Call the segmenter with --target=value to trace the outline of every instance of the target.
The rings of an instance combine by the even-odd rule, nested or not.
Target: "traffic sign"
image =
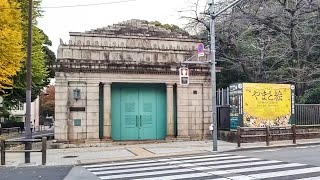
[[[199,43],[197,49],[198,53],[198,57],[203,57],[204,55],[204,44],[203,43]]]

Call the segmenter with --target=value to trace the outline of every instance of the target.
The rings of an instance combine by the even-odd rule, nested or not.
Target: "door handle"
[[[140,127],[142,127],[142,116],[140,114]]]
[[[136,127],[138,127],[138,115],[136,115]]]

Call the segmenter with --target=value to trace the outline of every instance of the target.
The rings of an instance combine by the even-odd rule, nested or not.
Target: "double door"
[[[121,139],[128,140],[137,140],[156,139],[157,133],[157,128],[156,123],[157,125],[156,110],[156,90],[153,88],[140,88],[133,87],[121,89],[121,113],[120,117],[121,129]]]

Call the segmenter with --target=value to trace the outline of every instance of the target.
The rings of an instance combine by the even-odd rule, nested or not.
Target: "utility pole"
[[[215,13],[214,4],[214,0],[208,0],[209,9],[210,21],[210,37],[211,41],[210,48],[211,71],[211,75],[212,95],[212,119],[213,129],[212,133],[213,147],[213,151],[217,151],[218,150],[217,139],[217,134],[218,130],[217,125],[217,106],[216,101],[217,103],[216,94],[216,59],[215,52],[216,54],[215,43],[215,18],[225,11],[232,7],[242,0],[236,0],[226,7],[219,11],[220,12]]]
[[[31,69],[32,63],[31,59],[32,51],[32,13],[33,1],[29,0],[28,15],[28,31],[27,50],[27,58],[26,67],[27,75],[26,79],[27,83],[26,92],[26,107],[25,130],[25,138],[28,139],[32,139],[31,128],[31,92],[32,82]],[[25,152],[25,163],[30,163],[30,152]],[[31,150],[31,143],[26,143],[25,146],[25,150]]]
[[[212,95],[212,117],[213,129],[212,133],[213,147],[213,151],[217,151],[217,113],[216,94],[216,68],[215,49],[215,29],[214,4],[214,0],[208,0],[209,9],[210,17],[210,37],[211,41],[210,50],[211,70],[211,75]]]

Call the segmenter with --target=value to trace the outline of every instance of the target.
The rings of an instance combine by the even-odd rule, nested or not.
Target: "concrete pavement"
[[[142,143],[131,144],[115,143],[109,142],[90,144],[70,145],[69,148],[59,149],[48,149],[47,156],[47,166],[64,165],[77,165],[111,161],[126,160],[144,158],[157,157],[203,153],[212,152],[212,143],[210,139],[206,141],[168,141],[164,142]],[[298,140],[296,145],[292,144],[292,141],[277,141],[271,142],[269,147],[265,146],[265,142],[247,143],[243,143],[241,148],[237,148],[235,143],[231,143],[218,140],[218,152],[225,152],[246,150],[253,149],[280,148],[278,147],[299,146],[320,144],[320,139],[305,139],[303,140]],[[6,153],[6,166],[26,166],[23,162],[24,162],[24,153]],[[27,165],[28,166],[37,166],[41,164],[41,153],[31,153],[31,163]]]

